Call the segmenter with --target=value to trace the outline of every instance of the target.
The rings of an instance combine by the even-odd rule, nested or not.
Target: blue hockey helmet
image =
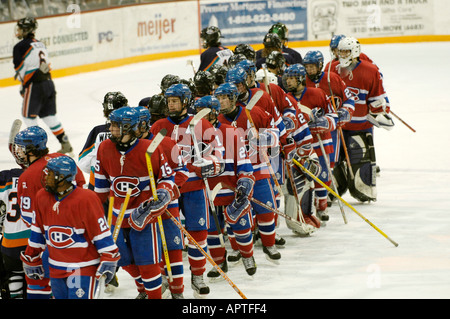
[[[110,138],[116,143],[121,143],[120,141],[124,135],[129,134],[133,137],[137,137],[140,136],[139,124],[140,122],[140,116],[139,112],[136,107],[125,106],[115,110],[110,113],[109,118],[112,125],[116,124],[120,129],[120,136],[121,136],[120,140],[113,137]]]
[[[247,59],[242,61],[241,61],[236,64],[236,67],[242,67],[250,76],[250,74],[254,75],[256,73],[257,69],[255,63],[252,61]]]
[[[149,130],[150,128],[151,116],[150,112],[148,108],[143,106],[137,106],[136,109],[138,110],[139,114],[139,126],[140,128],[142,133]]]
[[[57,182],[60,182],[64,180],[71,182],[75,179],[78,169],[76,164],[74,160],[70,157],[65,155],[50,159],[47,163],[46,167],[49,171],[53,171]]]
[[[211,109],[213,114],[218,115],[220,111],[220,103],[218,99],[213,95],[209,95],[207,96],[201,97],[201,98],[195,101],[194,106],[195,109],[200,108],[209,108]]]
[[[241,83],[242,83],[247,86],[247,73],[243,67],[241,67],[237,66],[233,68],[228,70],[225,80],[227,82],[234,83],[235,85]]]
[[[314,64],[317,68],[317,73],[313,74],[308,73],[308,77],[313,81],[318,80],[322,72],[323,65],[324,63],[324,59],[323,54],[319,51],[315,50],[317,51],[308,51],[305,55],[303,59],[303,65]]]
[[[297,81],[297,85],[301,83],[305,84],[306,76],[306,72],[305,67],[301,64],[297,63],[299,64],[294,64],[287,67],[284,72],[282,79],[283,85],[285,89],[291,92],[296,91],[297,87],[289,87],[287,84],[286,79],[289,77],[295,77]]]
[[[180,83],[179,83],[171,85],[165,92],[164,95],[166,98],[169,97],[179,97],[183,105],[187,105],[191,99],[192,93],[188,86],[186,84]]]
[[[43,151],[43,150],[47,149],[47,134],[44,129],[38,126],[31,126],[19,132],[15,137],[14,142],[15,144],[23,147],[26,152],[33,150]]]
[[[221,105],[220,112],[224,114],[227,114],[231,112],[235,109],[236,102],[239,96],[239,92],[235,84],[230,82],[226,82],[222,84],[214,91],[214,96],[219,100],[220,100],[219,96],[227,96],[230,102],[230,107],[226,107],[223,105]]]
[[[330,46],[330,49],[337,49],[339,43],[341,39],[345,38],[346,36],[342,34],[338,34],[340,35],[335,35],[331,38],[329,46]]]

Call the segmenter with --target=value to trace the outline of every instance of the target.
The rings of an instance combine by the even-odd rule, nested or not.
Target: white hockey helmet
[[[340,65],[344,67],[347,67],[352,63],[353,59],[359,58],[361,51],[361,47],[359,42],[356,38],[352,37],[345,37],[339,41],[338,48],[338,53]]]
[[[273,73],[269,71],[267,71],[266,73],[264,69],[260,69],[255,73],[256,78],[255,78],[257,82],[263,83],[267,72],[268,82],[269,83],[271,83],[278,84],[278,80],[277,76]]]

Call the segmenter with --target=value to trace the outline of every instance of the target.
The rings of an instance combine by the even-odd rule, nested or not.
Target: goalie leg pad
[[[372,200],[372,201],[376,200],[376,161],[372,132],[358,132],[355,134],[349,135],[347,145],[349,146],[348,150],[353,172],[355,177],[355,180],[349,180],[348,188],[352,196],[356,199],[363,202]]]

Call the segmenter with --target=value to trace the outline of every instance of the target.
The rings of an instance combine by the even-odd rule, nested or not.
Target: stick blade
[[[163,129],[158,132],[158,133],[153,139],[146,152],[151,156],[156,149],[167,134],[167,131],[164,127]]]
[[[262,96],[264,92],[262,90],[258,90],[253,96],[249,102],[246,106],[246,109],[250,111],[251,111],[256,104]]]
[[[192,128],[196,126],[198,122],[208,114],[212,111],[211,110],[210,108],[204,108],[197,113],[195,115],[189,124],[190,127]]]

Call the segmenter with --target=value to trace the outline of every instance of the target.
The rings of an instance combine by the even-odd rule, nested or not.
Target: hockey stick
[[[322,140],[319,133],[316,136],[319,142],[320,147],[321,151],[326,163],[327,169],[331,178],[332,185],[333,187],[335,192],[337,193],[337,189],[336,182],[335,178],[332,172],[330,163],[328,155],[325,151]],[[338,201],[342,216],[344,220],[344,223],[347,224],[347,219],[344,210],[343,205],[341,201]]]
[[[289,216],[282,212],[252,197],[251,198],[247,198],[251,201],[270,211],[271,211],[288,220],[299,225],[301,227],[305,226],[304,225],[298,221]],[[224,183],[220,183],[217,185],[221,185],[221,188],[226,188],[231,190],[237,194],[239,194],[238,190],[232,186]],[[312,233],[309,231],[304,231],[307,232]]]
[[[150,184],[154,201],[158,200],[156,186],[151,160],[151,157],[154,152],[166,135],[168,130],[162,129],[153,139],[146,152],[146,160],[149,176]],[[169,282],[173,282],[173,278],[171,268],[166,239],[161,216],[158,216],[157,218],[163,249],[167,271],[169,279]]]
[[[246,106],[245,110],[249,121],[252,128],[255,132],[257,140],[259,141],[260,137],[259,138],[259,133],[256,128],[254,122],[250,113],[253,108],[259,100],[263,94],[263,92],[261,91],[257,91]],[[270,173],[280,195],[283,194],[282,189],[279,183],[271,164],[267,154],[265,151],[261,151],[261,152],[263,156]]]
[[[210,113],[211,109],[209,108],[204,108],[197,113],[193,118],[189,124],[191,134],[195,153],[198,161],[201,157],[201,154],[198,145],[195,132],[195,127],[200,120],[205,116]],[[207,178],[203,178],[208,199],[211,210],[217,231],[218,231],[221,247],[225,247],[224,237],[218,218],[211,192]]]
[[[343,132],[341,127],[338,127],[339,136],[341,137],[342,144],[346,160],[350,174],[351,179],[354,180],[354,174],[352,169],[348,151],[344,137]],[[335,104],[334,95],[333,91],[332,90],[330,77],[331,67],[331,60],[329,63],[328,69],[327,80],[331,97],[331,103],[333,107],[333,111],[337,113],[337,108]]]
[[[400,121],[411,130],[414,132],[416,132],[416,130],[414,129],[403,120],[398,116],[391,110],[390,109],[390,113]]]
[[[193,62],[193,60],[189,59],[188,61],[187,59],[187,64],[185,65],[189,65],[193,68],[192,69],[195,76],[196,72]]]
[[[293,159],[293,162],[307,174],[317,182],[327,189],[330,192],[340,200],[353,211],[371,226],[377,231],[384,237],[387,239],[397,248],[398,244],[390,238],[376,226],[366,218],[353,207],[324,183],[308,170],[300,163],[295,159]]]
[[[121,207],[121,209],[117,218],[113,234],[112,233],[113,241],[116,242],[119,234],[124,217],[126,209],[128,205],[129,200],[131,196],[132,188],[128,188],[124,202]],[[94,295],[93,299],[103,299],[103,294],[106,282],[106,276],[102,275],[98,280],[97,286]],[[111,215],[112,217],[112,206],[110,203],[109,207],[108,216]],[[110,202],[111,204],[111,199]]]
[[[206,258],[211,264],[221,275],[232,287],[243,299],[247,299],[247,298],[238,288],[231,280],[223,271],[214,261],[202,248],[176,218],[167,210],[165,212],[175,224],[186,236],[198,249]]]
[[[23,169],[27,168],[25,164],[21,164],[19,160],[16,155],[14,143],[16,135],[20,132],[20,127],[21,129],[22,121],[19,119],[15,119],[11,127],[9,136],[8,145],[9,150],[11,153],[17,164],[23,168],[21,169]]]

